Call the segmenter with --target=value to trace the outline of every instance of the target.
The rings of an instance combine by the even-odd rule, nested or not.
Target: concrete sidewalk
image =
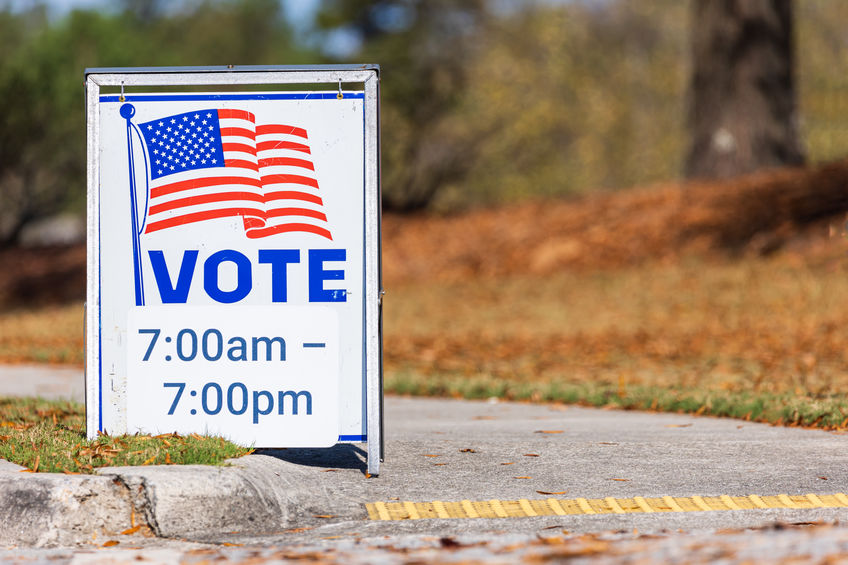
[[[84,402],[85,392],[84,372],[82,368],[47,365],[0,365],[0,396],[36,396],[51,399],[72,399],[78,402]]]
[[[647,500],[674,497],[809,494],[827,495],[848,492],[848,436],[814,430],[793,429],[711,418],[526,404],[389,397],[386,402],[387,457],[379,478],[366,478],[364,452],[359,446],[341,445],[325,450],[293,449],[264,451],[232,462],[231,467],[175,466],[101,469],[94,477],[24,473],[9,465],[0,468],[0,545],[52,546],[92,542],[127,531],[176,539],[246,542],[292,542],[317,536],[418,534],[451,535],[473,532],[536,532],[552,526],[573,532],[691,530],[757,526],[779,521],[800,522],[846,520],[848,508],[769,508],[716,511],[610,513],[526,516],[519,518],[442,518],[380,521],[365,505],[380,502],[383,509],[398,502],[443,503],[432,508],[447,508],[452,502],[525,501],[524,509],[550,499]],[[6,373],[0,372],[0,394],[29,394],[39,386],[34,368],[25,382],[7,386]],[[47,374],[56,391],[74,390],[76,375],[59,371]]]

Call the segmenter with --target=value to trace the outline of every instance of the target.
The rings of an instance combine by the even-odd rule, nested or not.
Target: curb
[[[87,543],[126,531],[140,524],[158,537],[198,541],[207,541],[225,534],[264,534],[326,521],[322,516],[331,516],[336,520],[365,518],[367,514],[362,502],[335,495],[328,480],[316,469],[303,467],[271,456],[254,454],[230,461],[227,468],[197,465],[101,468],[96,475],[72,475],[21,473],[19,466],[0,460],[0,546],[46,547]]]

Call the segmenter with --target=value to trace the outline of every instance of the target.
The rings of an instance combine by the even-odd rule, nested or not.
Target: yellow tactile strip
[[[719,496],[703,497],[699,496],[646,498],[646,497],[589,499],[584,498],[568,499],[549,498],[543,499],[498,500],[446,502],[442,501],[422,502],[377,502],[365,504],[371,520],[399,520],[445,518],[507,518],[541,516],[594,514],[713,511],[778,508],[805,509],[836,507],[848,507],[848,496],[842,493],[835,494],[777,495]]]

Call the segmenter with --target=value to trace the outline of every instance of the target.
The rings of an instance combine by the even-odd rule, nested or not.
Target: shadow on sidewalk
[[[365,475],[367,468],[367,452],[358,446],[350,444],[338,444],[329,448],[290,448],[268,449],[257,449],[255,453],[277,458],[294,464],[313,467],[324,467],[330,469],[356,469]]]

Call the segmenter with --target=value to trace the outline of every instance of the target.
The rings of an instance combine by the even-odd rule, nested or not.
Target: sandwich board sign
[[[117,68],[86,70],[88,180],[86,355],[86,434],[195,433],[223,436],[239,444],[260,447],[328,447],[341,442],[367,442],[368,472],[377,475],[382,454],[381,317],[379,172],[379,70],[378,66]]]

